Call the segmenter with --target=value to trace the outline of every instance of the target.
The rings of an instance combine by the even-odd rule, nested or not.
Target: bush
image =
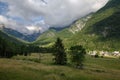
[[[84,49],[81,45],[79,46],[74,46],[70,48],[71,58],[72,63],[76,66],[76,68],[82,69],[83,67],[83,63],[85,56],[86,52],[85,47]]]

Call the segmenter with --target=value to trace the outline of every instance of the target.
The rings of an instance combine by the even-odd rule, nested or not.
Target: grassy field
[[[53,65],[52,62],[52,58],[51,54],[42,54],[41,57],[41,63],[36,63],[40,61],[38,61],[38,54],[32,54],[32,55],[27,57],[21,56],[16,56],[11,59],[0,59],[0,80],[119,80],[120,78],[120,59],[104,58],[93,58],[87,55],[84,64],[85,66],[83,70],[76,69],[72,66],[70,64],[65,66],[61,66]]]

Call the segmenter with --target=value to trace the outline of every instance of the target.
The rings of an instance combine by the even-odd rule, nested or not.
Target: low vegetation
[[[109,0],[111,1],[103,8],[99,11],[87,22],[85,27],[80,31],[74,34],[70,33],[69,28],[67,28],[57,33],[56,31],[50,31],[48,32],[52,34],[45,33],[41,38],[35,42],[31,43],[25,43],[21,42],[16,39],[12,38],[0,31],[0,80],[116,80],[120,79],[120,59],[116,58],[113,58],[99,57],[99,54],[94,55],[94,57],[90,57],[92,56],[86,54],[86,52],[97,50],[100,51],[118,51],[118,53],[120,49],[120,45],[119,34],[120,34],[119,30],[120,23],[118,22],[120,18],[119,19],[119,15],[120,11],[119,12],[120,6],[119,8],[120,1],[113,0]],[[61,37],[63,39],[57,38],[57,39],[55,43],[56,36],[57,37]],[[41,45],[45,45],[48,45],[47,48],[42,46],[42,48]],[[38,43],[40,42],[36,42],[40,41],[41,46]],[[112,5],[114,3],[117,5]],[[65,43],[65,48],[64,46]]]
[[[82,47],[84,46],[79,45],[81,46],[74,46],[70,48],[71,60],[74,64],[75,64],[76,68],[81,69],[83,68],[83,62],[85,58],[86,50]]]
[[[34,53],[30,55],[32,56],[15,56],[11,59],[0,59],[0,80],[118,80],[120,77],[120,67],[119,63],[120,61],[119,59],[105,58],[95,58],[91,57],[88,55],[86,55],[86,60],[85,58],[84,64],[85,66],[83,70],[77,69],[73,67],[72,66],[70,63],[68,65],[64,66],[62,66],[54,65],[52,59],[53,59],[53,55],[49,53],[50,54],[41,54],[41,63],[36,62],[35,60],[39,59],[39,54],[35,53]]]

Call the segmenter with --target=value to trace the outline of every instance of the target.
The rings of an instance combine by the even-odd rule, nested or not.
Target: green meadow
[[[69,60],[68,59],[68,64],[64,66],[56,65],[54,65],[52,60],[53,58],[54,57],[50,54],[40,54],[40,56],[39,58],[39,54],[33,54],[30,56],[26,56],[28,57],[22,56],[14,56],[13,58],[9,59],[1,58],[0,61],[0,80],[119,80],[120,78],[120,59],[114,58],[95,58],[88,55],[87,54],[84,63],[84,68],[83,70],[77,69],[72,65],[71,64]]]

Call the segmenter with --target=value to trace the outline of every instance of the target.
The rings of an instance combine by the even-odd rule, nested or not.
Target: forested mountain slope
[[[118,0],[110,0],[105,6],[95,13],[93,13],[85,17],[80,19],[73,24],[69,27],[62,30],[58,32],[52,31],[52,35],[53,33],[54,35],[47,37],[46,34],[47,32],[39,37],[35,43],[37,42],[37,44],[41,44],[41,42],[45,44],[43,45],[48,45],[52,43],[53,43],[57,36],[62,38],[64,42],[66,47],[69,47],[75,45],[82,45],[88,49],[93,50],[119,50],[120,48],[120,16],[120,1]]]

